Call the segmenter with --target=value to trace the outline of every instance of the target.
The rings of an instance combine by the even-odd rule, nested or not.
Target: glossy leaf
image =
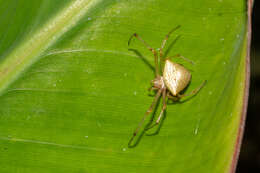
[[[0,172],[147,172],[208,172],[217,173],[230,171],[235,149],[244,101],[246,70],[247,36],[246,2],[242,0],[195,0],[169,1],[157,0],[48,0],[30,1],[0,0],[0,152]],[[191,92],[205,80],[209,81],[196,96],[186,99],[181,102],[168,103],[166,116],[159,128],[152,129],[146,133],[155,135],[148,136],[142,132],[138,134],[135,147],[129,148],[128,143],[133,131],[153,100],[147,89],[151,86],[150,82],[154,77],[154,65],[152,53],[137,39],[133,39],[129,48],[127,43],[130,36],[136,31],[151,47],[158,48],[167,33],[178,24],[182,26],[171,35],[164,51],[169,56],[180,54],[194,61],[196,65],[190,65],[176,59],[171,60],[181,63],[192,72],[192,80],[185,93]],[[154,120],[158,115],[161,105],[158,105]],[[150,116],[145,123],[149,123]]]

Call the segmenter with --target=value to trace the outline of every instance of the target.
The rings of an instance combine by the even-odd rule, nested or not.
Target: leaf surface
[[[189,0],[178,1],[138,0],[131,1],[123,0],[50,0],[30,1],[0,0],[0,150],[0,172],[161,172],[208,172],[217,173],[230,171],[244,102],[246,75],[247,32],[247,17],[246,2],[242,0],[199,0],[195,1]],[[150,86],[150,82],[154,77],[154,59],[152,53],[138,40],[134,39],[129,48],[127,43],[130,36],[136,32],[150,45],[157,49],[168,32],[178,25],[182,27],[171,35],[164,51],[169,57],[179,53],[195,62],[194,67],[177,59],[171,59],[186,66],[192,72],[192,80],[185,93],[191,92],[205,80],[209,81],[197,95],[182,102],[168,104],[166,116],[159,128],[150,129],[151,136],[138,134],[135,148],[128,148],[128,141],[153,99],[147,90]],[[154,119],[158,116],[161,104],[157,106]],[[145,123],[149,123],[150,116]]]

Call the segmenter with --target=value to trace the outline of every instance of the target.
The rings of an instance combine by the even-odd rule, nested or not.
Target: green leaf
[[[247,18],[246,2],[242,0],[184,0],[180,1],[146,0],[46,0],[32,1],[0,0],[0,160],[0,172],[147,172],[208,172],[217,173],[230,171],[235,161],[233,155],[237,155],[236,145],[239,134],[240,120],[246,100],[246,84]],[[168,103],[166,115],[160,126],[150,130],[148,134],[155,133],[150,137],[141,131],[135,140],[136,146],[129,149],[128,142],[139,122],[153,100],[148,91],[151,81],[154,77],[154,56],[139,40],[134,39],[128,48],[127,42],[131,35],[136,32],[152,47],[158,48],[168,32],[178,25],[182,25],[168,40],[165,50],[169,57],[179,53],[195,62],[194,66],[183,63],[192,73],[192,80],[185,93],[190,92],[201,84],[204,80],[208,81],[198,94],[181,102]],[[161,108],[159,104],[154,115],[155,120]],[[152,116],[145,121],[145,126],[151,120]],[[129,48],[137,51],[128,51]],[[176,59],[172,61],[182,62]]]

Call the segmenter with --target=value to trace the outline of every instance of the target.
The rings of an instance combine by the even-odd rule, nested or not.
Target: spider
[[[130,146],[134,138],[139,131],[144,121],[148,115],[152,113],[152,111],[162,95],[163,105],[159,116],[154,124],[144,130],[147,130],[159,124],[163,116],[167,106],[167,98],[172,100],[177,101],[182,98],[188,96],[196,95],[199,91],[205,84],[206,80],[198,87],[189,93],[187,94],[180,94],[181,91],[185,89],[190,82],[191,78],[191,73],[183,66],[170,60],[170,58],[180,58],[194,65],[193,61],[186,58],[179,54],[175,55],[175,56],[163,58],[163,49],[165,46],[168,39],[172,33],[180,27],[180,25],[174,28],[168,33],[163,41],[159,50],[160,62],[160,67],[158,61],[158,55],[157,51],[148,44],[136,33],[135,33],[129,38],[128,45],[129,46],[133,36],[143,43],[145,47],[149,49],[154,55],[155,69],[155,79],[151,80],[152,86],[149,90],[158,90],[152,103],[135,130],[128,144]],[[161,71],[158,70],[161,69]]]

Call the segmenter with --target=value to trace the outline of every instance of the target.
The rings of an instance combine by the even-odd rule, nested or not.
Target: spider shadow
[[[154,128],[152,126],[152,128],[147,127],[147,129],[145,129],[145,132],[146,136],[154,136],[158,134],[159,134],[160,131],[166,117],[167,113],[166,109],[163,114],[164,114],[162,119],[161,120],[161,121],[158,125],[154,126],[155,128],[157,126],[157,128],[155,132],[151,133],[147,133],[147,131],[151,131],[149,130]]]
[[[127,50],[134,52],[144,63],[145,64],[155,73],[155,67],[151,65],[151,63],[140,53],[137,49],[133,49],[131,48]]]
[[[181,35],[179,35],[171,42],[163,55],[163,58],[167,57],[167,55],[168,55],[170,51],[179,39],[180,39]]]
[[[151,125],[152,124],[157,112],[158,108],[160,102],[157,102],[152,114],[152,116],[151,116],[149,121],[145,126],[143,130],[142,130],[140,134],[137,138],[135,142],[133,144],[129,143],[128,146],[129,148],[133,148],[137,146],[140,142],[143,136],[146,132],[147,130]],[[162,120],[163,122],[164,117]],[[160,124],[159,128],[161,126]]]
[[[130,48],[127,50],[134,52],[144,63],[145,64],[155,73],[155,68],[141,53],[136,49]],[[179,39],[180,39],[181,35],[178,35],[170,44],[163,55],[163,58],[167,57],[168,54],[173,47]]]

